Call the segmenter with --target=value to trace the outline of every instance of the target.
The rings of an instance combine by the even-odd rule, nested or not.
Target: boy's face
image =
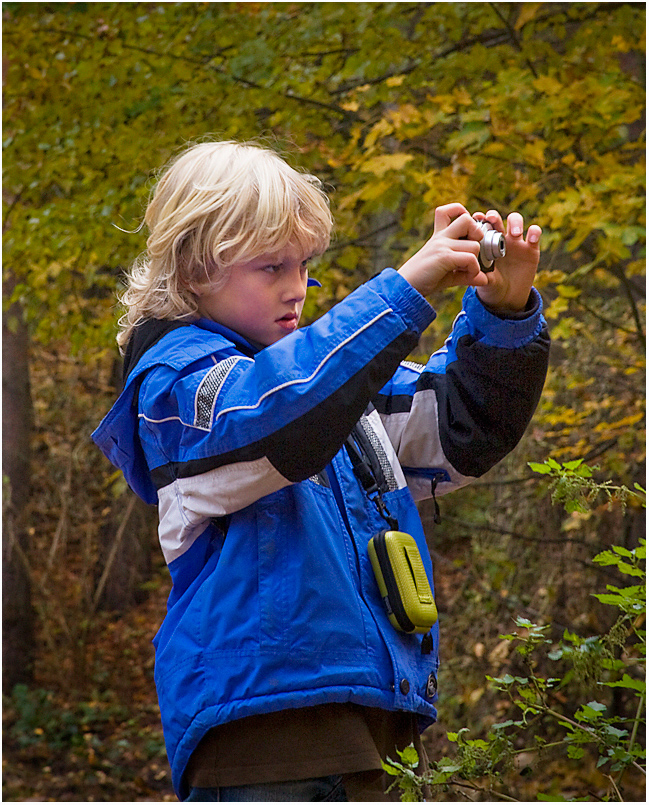
[[[200,315],[228,327],[249,340],[268,346],[297,329],[306,294],[308,275],[307,265],[312,253],[306,253],[299,247],[289,245],[276,254],[265,254],[250,261],[232,266],[227,282],[217,290],[206,289],[198,294],[198,307]]]

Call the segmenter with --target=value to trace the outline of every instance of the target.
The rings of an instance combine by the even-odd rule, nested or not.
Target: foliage
[[[645,774],[646,751],[643,744],[646,723],[646,631],[646,541],[641,538],[639,546],[631,550],[617,545],[596,555],[592,561],[601,566],[613,567],[621,574],[638,582],[623,587],[607,585],[607,592],[595,596],[601,603],[617,607],[620,616],[605,634],[585,638],[566,630],[552,650],[546,648],[554,643],[548,636],[550,625],[540,625],[520,616],[515,619],[516,631],[500,637],[513,644],[524,665],[523,674],[487,677],[496,690],[506,693],[519,715],[492,725],[485,739],[470,739],[468,727],[446,736],[457,745],[455,757],[440,759],[421,775],[415,773],[419,760],[413,746],[383,765],[402,791],[402,801],[421,801],[424,786],[468,788],[492,798],[514,800],[507,781],[516,757],[560,747],[572,761],[580,761],[592,747],[597,757],[596,765],[610,782],[606,798],[623,800],[621,782],[628,769]],[[569,512],[603,492],[606,496],[634,494],[623,488],[616,490],[608,483],[595,484],[579,462],[561,466],[551,459],[535,469],[542,474],[554,474],[556,483],[563,477],[567,479],[561,499]],[[621,713],[609,695],[607,703],[602,701],[607,689],[625,693],[625,704]],[[547,676],[538,670],[543,655],[555,663],[555,676]],[[598,697],[581,704],[577,695],[586,682]],[[555,791],[538,798],[564,802],[566,797]]]
[[[328,292],[335,300],[371,269],[366,251],[382,230],[381,252],[398,260],[430,233],[433,207],[454,198],[470,205],[520,209],[545,227],[547,248],[556,256],[551,277],[558,293],[549,313],[553,318],[592,294],[587,283],[599,272],[594,287],[608,288],[642,271],[643,151],[637,127],[643,111],[643,87],[633,61],[641,50],[642,9],[633,4],[370,3],[76,4],[5,4],[4,44],[6,63],[4,164],[9,226],[5,258],[24,281],[16,292],[26,301],[39,338],[46,339],[64,323],[88,339],[98,327],[107,342],[116,269],[143,248],[141,236],[118,231],[136,229],[153,172],[186,141],[213,131],[230,138],[268,137],[283,149],[297,150],[299,163],[323,176],[333,189],[340,236],[332,256],[325,262]],[[565,321],[561,332],[569,338],[574,327]],[[604,21],[611,38],[600,35]]]
[[[589,510],[589,506],[599,494],[604,493],[610,505],[614,499],[620,502],[624,508],[631,497],[644,501],[646,496],[641,486],[635,483],[636,492],[632,492],[625,486],[614,486],[610,480],[599,484],[593,478],[593,472],[600,467],[591,467],[584,463],[583,458],[561,464],[550,457],[542,464],[534,462],[529,462],[530,469],[538,473],[549,476],[552,480],[550,488],[552,503],[562,503],[568,513],[577,512],[585,513]]]
[[[4,703],[5,709],[12,709],[15,714],[8,734],[22,747],[46,743],[55,751],[65,748],[74,750],[92,743],[96,747],[99,743],[94,734],[100,727],[112,718],[126,718],[127,712],[123,706],[107,706],[105,702],[100,701],[82,702],[75,709],[61,710],[54,705],[52,693],[42,689],[31,689],[22,684],[15,686],[13,693]]]
[[[376,271],[402,261],[430,235],[434,206],[457,198],[472,209],[518,210],[544,227],[542,263],[537,279],[553,338],[551,369],[542,400],[524,444],[485,479],[443,503],[443,524],[435,528],[435,549],[447,543],[452,559],[436,558],[436,580],[456,609],[460,635],[472,637],[471,665],[464,665],[464,645],[453,647],[453,631],[445,630],[446,668],[462,670],[444,683],[446,707],[461,751],[478,752],[461,728],[499,715],[501,703],[481,684],[470,690],[476,673],[501,677],[499,654],[514,643],[496,639],[507,617],[555,618],[573,634],[593,633],[606,603],[588,597],[596,566],[579,564],[606,546],[611,523],[630,539],[639,519],[637,499],[630,496],[624,520],[618,508],[577,508],[562,518],[548,508],[521,467],[551,454],[564,470],[572,460],[602,465],[596,476],[615,477],[630,488],[643,477],[645,454],[644,413],[644,6],[636,3],[36,3],[3,3],[3,273],[16,284],[4,304],[18,300],[30,325],[34,405],[33,496],[23,515],[31,543],[27,554],[38,622],[37,688],[49,691],[59,713],[79,713],[63,700],[91,701],[93,685],[113,690],[118,700],[154,708],[150,643],[163,609],[168,580],[159,566],[147,589],[152,599],[107,625],[95,607],[103,566],[101,541],[125,498],[123,484],[89,445],[88,435],[114,399],[120,366],[115,345],[115,298],[124,270],[146,246],[142,215],[157,170],[187,142],[210,137],[262,140],[325,181],[337,224],[335,242],[314,270],[325,287],[311,291],[303,316],[308,323]],[[27,753],[51,749],[45,742],[20,748],[12,739],[4,762],[10,798],[66,798],[66,783],[34,778],[29,759],[15,786],[13,770]],[[147,754],[130,733],[122,757],[130,787],[87,789],[106,799],[159,797],[163,770],[151,767],[152,789],[139,787],[137,766]],[[434,299],[438,320],[421,341],[421,354],[438,347],[458,309],[460,291]],[[544,565],[546,544],[559,556],[556,568]],[[115,732],[110,751],[126,737]]]
[[[141,796],[159,801],[172,799],[159,783],[167,779],[165,750],[160,728],[155,724],[156,716],[151,707],[141,707],[135,715],[124,703],[117,702],[112,692],[96,692],[91,698],[65,702],[55,691],[17,685],[10,696],[3,696],[4,750],[15,758],[10,768],[5,764],[3,801],[24,799],[22,782],[17,779],[20,768],[25,766],[25,777],[31,778],[27,796],[40,799],[39,792],[47,793],[57,801],[79,800],[81,790],[86,801],[130,801],[133,790],[139,790]],[[36,766],[40,774],[33,775]]]
[[[633,3],[132,3],[6,4],[4,12],[4,270],[17,278],[13,297],[22,301],[35,340],[46,345],[60,338],[85,361],[114,354],[115,296],[123,270],[146,245],[140,221],[156,170],[187,142],[207,136],[265,139],[298,165],[321,176],[330,190],[337,224],[336,241],[317,269],[325,287],[309,298],[304,318],[314,318],[385,264],[398,264],[430,235],[434,207],[455,198],[474,208],[519,209],[544,227],[542,270],[538,279],[555,343],[567,358],[553,367],[537,419],[558,451],[584,457],[597,450],[607,451],[606,472],[630,480],[645,451],[642,435],[644,224],[644,80],[642,74],[644,7]],[[456,313],[457,291],[440,301],[439,327],[444,331]]]

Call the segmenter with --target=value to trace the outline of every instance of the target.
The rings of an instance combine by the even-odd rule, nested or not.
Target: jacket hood
[[[157,490],[150,477],[150,471],[139,438],[138,394],[141,381],[149,370],[158,365],[165,365],[179,371],[194,361],[200,360],[224,347],[235,348],[235,334],[212,322],[201,319],[197,324],[177,321],[147,320],[135,328],[126,349],[123,374],[124,388],[114,405],[93,433],[92,438],[102,452],[123,474],[130,488],[148,504],[158,504]],[[184,328],[192,328],[197,325],[203,330],[207,330],[200,339],[188,339]],[[247,354],[253,354],[257,350],[246,342]]]
[[[124,384],[131,370],[135,367],[146,351],[155,345],[166,334],[179,327],[188,326],[187,322],[150,319],[143,322],[134,328],[126,348],[122,375]]]

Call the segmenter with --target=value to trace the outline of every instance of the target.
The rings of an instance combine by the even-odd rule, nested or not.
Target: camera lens
[[[504,256],[506,252],[504,235],[494,230],[487,231],[481,243],[481,251],[485,259],[489,261],[492,261]]]
[[[495,230],[486,222],[479,222],[484,234],[482,241],[480,243],[480,261],[484,270],[493,270],[492,265],[495,260],[506,255],[506,246],[503,234]]]

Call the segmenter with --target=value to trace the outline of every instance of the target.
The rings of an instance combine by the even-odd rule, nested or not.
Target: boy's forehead
[[[301,261],[313,255],[314,249],[306,245],[294,244],[288,244],[278,249],[264,251],[251,257],[248,262],[267,262],[280,263],[286,260],[298,259]]]

